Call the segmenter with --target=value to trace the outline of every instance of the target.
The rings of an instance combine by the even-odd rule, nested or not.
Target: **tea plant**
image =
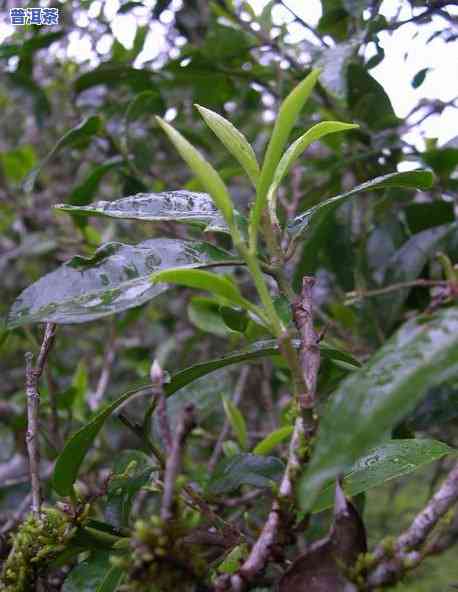
[[[300,250],[312,252],[337,208],[357,197],[393,187],[427,189],[434,183],[430,171],[394,172],[368,181],[337,196],[324,199],[289,220],[278,209],[278,193],[285,178],[310,144],[332,133],[358,133],[356,124],[333,121],[319,122],[289,145],[290,134],[320,74],[315,69],[283,100],[261,164],[246,138],[224,117],[198,104],[199,114],[247,175],[253,196],[247,217],[236,209],[223,177],[179,131],[158,116],[157,122],[207,193],[185,190],[142,194],[85,205],[58,205],[55,209],[77,216],[97,216],[152,222],[176,221],[193,227],[195,239],[151,238],[133,246],[114,241],[99,247],[91,258],[76,256],[26,289],[13,305],[8,321],[10,329],[34,323],[47,323],[35,367],[29,354],[26,367],[27,440],[30,468],[32,511],[13,536],[0,578],[0,590],[20,592],[39,586],[46,574],[64,565],[70,566],[62,590],[126,591],[211,590],[215,592],[248,590],[313,591],[375,590],[395,584],[427,557],[448,549],[457,533],[447,523],[458,496],[458,469],[456,465],[405,531],[368,549],[361,503],[366,492],[388,480],[398,478],[457,451],[439,440],[417,437],[406,428],[405,420],[429,390],[448,381],[458,361],[458,309],[453,303],[457,293],[458,273],[444,253],[440,257],[444,277],[430,282],[443,288],[442,297],[420,314],[400,323],[399,312],[417,278],[397,275],[407,258],[416,275],[457,226],[452,222],[413,235],[384,273],[392,279],[372,294],[355,291],[353,299],[376,297],[381,308],[388,292],[397,293],[386,309],[386,327],[398,325],[393,335],[363,362],[346,350],[344,340],[327,342],[325,322],[315,314],[313,277],[304,273],[297,291],[288,265]],[[154,299],[174,286],[210,294],[210,298],[196,300],[195,317],[203,310],[216,321],[221,335],[227,336],[227,353],[170,373],[156,360],[151,363],[149,383],[132,389],[104,406],[98,396],[92,401],[93,415],[59,447],[60,435],[53,443],[59,449],[52,471],[52,492],[39,461],[39,383],[60,324],[81,323],[120,313]],[[268,414],[261,380],[251,382],[250,410],[239,402],[247,386],[249,361],[274,358],[282,390],[288,393],[284,411],[263,436],[254,438],[251,423]],[[234,364],[243,364],[234,397],[221,399],[226,419],[217,441],[208,446],[209,429],[199,407],[207,375]],[[113,453],[104,429],[112,416],[120,419],[139,447],[119,453],[112,472],[100,470]],[[332,507],[334,517],[327,533],[315,518]],[[65,411],[54,408],[56,433]],[[58,516],[58,525],[49,531],[49,518]],[[180,395],[195,383],[192,397]]]

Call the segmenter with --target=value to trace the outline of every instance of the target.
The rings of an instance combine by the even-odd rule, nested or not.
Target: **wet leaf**
[[[280,459],[273,457],[263,456],[252,454],[239,454],[223,460],[218,464],[208,484],[206,489],[208,493],[216,495],[224,493],[229,493],[237,489],[242,485],[249,485],[260,488],[269,488],[272,484],[280,479],[284,470],[284,464]]]
[[[218,220],[220,215],[209,195],[202,193],[191,192],[182,190],[169,192],[155,193],[142,193],[112,201],[101,201],[82,207],[77,207],[72,205],[60,204],[53,206],[58,210],[67,212],[71,214],[88,215],[148,221],[170,221],[194,224],[198,226],[206,226]]]
[[[207,243],[163,238],[147,240],[134,246],[118,243],[109,243],[99,248],[92,257],[87,258],[76,256],[54,271],[43,277],[22,292],[13,305],[8,318],[8,324],[10,328],[37,322],[74,323],[86,322],[123,311],[142,304],[159,295],[170,287],[165,284],[151,284],[150,275],[156,271],[178,266],[187,267],[209,266],[221,262],[231,260],[227,253]]]
[[[273,180],[275,171],[280,160],[285,146],[299,114],[311,93],[317,81],[320,71],[314,69],[302,82],[298,84],[282,103],[276,121],[266,152],[261,169],[261,173],[258,185],[256,200],[251,212],[250,227],[256,230],[259,225],[262,213],[266,204],[268,190]]]
[[[435,461],[448,454],[458,454],[458,452],[441,442],[429,439],[395,439],[379,446],[357,461],[343,479],[343,489],[348,496],[354,496],[386,482],[410,473],[425,465]],[[313,507],[311,512],[318,512],[333,506],[334,488],[334,482],[331,482],[321,491],[317,500]]]
[[[381,348],[364,367],[353,373],[341,383],[332,397],[322,417],[313,456],[309,468],[300,481],[298,492],[302,510],[309,510],[314,504],[321,489],[326,482],[349,469],[356,460],[386,437],[387,433],[411,411],[429,388],[443,382],[458,362],[458,307],[450,307],[430,316],[419,317],[408,322]]]
[[[90,116],[84,120],[79,124],[67,132],[60,138],[52,149],[38,166],[30,172],[24,183],[24,190],[30,193],[33,189],[38,176],[41,170],[57,152],[66,147],[75,147],[87,144],[92,138],[100,132],[103,124],[101,117],[97,116]]]
[[[191,143],[187,140],[176,130],[160,118],[156,118],[159,124],[172,142],[180,155],[208,192],[229,226],[233,224],[233,206],[232,201],[226,186],[217,172]]]
[[[267,436],[257,444],[253,450],[253,454],[264,455],[268,454],[278,445],[288,439],[291,435],[293,431],[293,426],[284,426],[274,431]]]
[[[368,181],[343,194],[329,198],[306,211],[292,220],[288,225],[288,231],[292,238],[296,240],[304,235],[306,242],[311,237],[312,233],[319,232],[326,219],[336,208],[349,199],[361,193],[376,190],[393,187],[405,187],[423,189],[428,189],[433,184],[433,176],[431,172],[423,170],[412,171],[397,173],[391,173]]]
[[[202,117],[210,128],[220,140],[226,148],[236,159],[240,163],[255,187],[257,183],[260,171],[255,153],[243,134],[233,126],[233,124],[217,113],[199,105],[196,106]]]

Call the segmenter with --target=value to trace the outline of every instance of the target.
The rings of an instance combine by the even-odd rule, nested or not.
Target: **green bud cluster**
[[[198,579],[203,579],[208,569],[207,563],[188,547],[182,544],[182,539],[188,532],[188,527],[184,523],[177,520],[165,522],[157,515],[153,515],[147,520],[139,520],[135,523],[134,532],[131,542],[131,553],[115,556],[111,558],[113,564],[129,572],[128,582],[120,588],[121,592],[165,592],[179,590],[186,591],[186,581],[190,585]]]
[[[8,557],[5,562],[0,577],[0,592],[26,592],[33,589],[33,583],[37,572],[60,552],[64,550],[75,531],[74,526],[67,515],[54,508],[44,508],[39,517],[29,514],[19,527],[16,533],[11,537],[12,547]]]

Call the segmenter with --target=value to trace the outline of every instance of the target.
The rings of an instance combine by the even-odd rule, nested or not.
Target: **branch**
[[[386,294],[395,291],[416,287],[424,287],[447,286],[451,283],[447,280],[429,280],[420,278],[420,279],[393,284],[379,289],[364,291],[360,290],[349,292],[346,295],[345,305],[351,304],[359,300],[369,297],[373,297]]]
[[[167,521],[173,517],[173,513],[172,509],[176,480],[180,471],[182,451],[186,438],[193,428],[195,424],[194,404],[187,404],[184,409],[182,416],[177,428],[170,452],[170,455],[167,460],[166,464],[164,480],[164,490],[162,500],[161,512],[160,513],[162,520]]]
[[[31,506],[32,512],[39,516],[41,505],[41,491],[39,471],[40,471],[38,434],[39,426],[39,403],[40,399],[38,391],[38,383],[41,376],[50,350],[54,341],[56,325],[52,323],[46,323],[45,332],[35,368],[32,363],[33,359],[33,355],[30,351],[25,354],[26,364],[26,384],[27,406],[27,425],[26,442],[29,459],[29,465],[32,494],[32,502]]]
[[[413,569],[423,560],[426,555],[434,553],[434,544],[422,551],[421,548],[426,541],[428,536],[440,520],[458,500],[458,463],[457,463],[439,489],[424,508],[416,517],[408,529],[399,537],[395,543],[393,551],[388,558],[386,548],[382,544],[374,550],[374,557],[378,563],[367,579],[370,589],[396,582],[401,579],[407,569]]]
[[[157,399],[157,406],[156,408],[160,432],[166,451],[168,452],[172,449],[173,443],[173,439],[167,414],[166,395],[163,386],[165,377],[164,373],[157,360],[154,360],[150,372],[151,379],[153,386],[153,391]]]

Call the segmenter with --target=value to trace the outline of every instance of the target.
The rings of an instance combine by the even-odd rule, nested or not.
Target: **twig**
[[[375,549],[374,554],[375,559],[378,563],[367,579],[370,589],[396,582],[402,577],[407,569],[411,569],[417,566],[427,554],[433,553],[434,545],[422,551],[421,548],[426,541],[428,536],[440,520],[458,500],[458,463],[457,463],[439,489],[424,508],[415,518],[410,526],[396,541],[393,550],[388,558],[386,547],[381,545]]]
[[[226,439],[231,428],[229,420],[226,418],[224,424],[214,448],[208,464],[208,473],[211,474],[214,470],[220,456],[225,439]],[[241,399],[246,386],[247,381],[250,369],[249,366],[244,366],[241,371],[235,388],[233,399],[233,403],[237,406]]]
[[[404,289],[415,287],[423,287],[446,286],[450,283],[446,280],[430,280],[421,278],[416,280],[393,284],[379,289],[364,291],[353,291],[346,294],[345,304],[348,305],[365,298],[377,296]]]
[[[104,353],[103,365],[95,391],[89,401],[89,404],[92,410],[95,410],[100,404],[103,398],[109,383],[116,354],[116,341],[115,324],[112,327],[108,345]]]
[[[194,406],[191,404],[187,404],[184,409],[174,437],[169,457],[167,459],[164,478],[164,489],[160,514],[162,519],[166,521],[170,520],[173,516],[172,508],[176,481],[180,470],[182,451],[185,440],[188,435],[195,425],[195,421]]]
[[[52,323],[47,323],[45,329],[43,340],[37,359],[35,369],[32,363],[33,359],[33,355],[30,351],[25,354],[26,364],[26,384],[27,406],[27,424],[26,443],[28,452],[32,499],[31,509],[33,513],[39,516],[41,507],[41,489],[39,471],[40,471],[39,450],[38,436],[39,424],[39,405],[40,397],[38,391],[38,383],[43,371],[44,366],[50,350],[54,341],[56,325]]]
[[[305,383],[307,387],[307,392],[303,393],[300,399],[302,408],[313,411],[315,407],[317,376],[320,362],[319,338],[314,328],[312,303],[313,299],[312,294],[312,290],[316,280],[312,277],[304,276],[301,295],[296,301],[293,307],[293,314],[295,323],[299,332],[301,343],[299,357]]]
[[[156,408],[159,426],[160,434],[164,444],[165,449],[169,452],[171,451],[173,444],[173,440],[167,413],[166,396],[163,386],[165,377],[164,373],[157,360],[152,363],[150,374],[153,387],[153,392],[157,399],[157,406]]]
[[[312,33],[322,46],[328,48],[329,46],[328,44],[318,32],[302,18],[293,11],[283,0],[279,0],[280,5],[287,9],[294,18],[295,21],[299,23],[305,28]]]

